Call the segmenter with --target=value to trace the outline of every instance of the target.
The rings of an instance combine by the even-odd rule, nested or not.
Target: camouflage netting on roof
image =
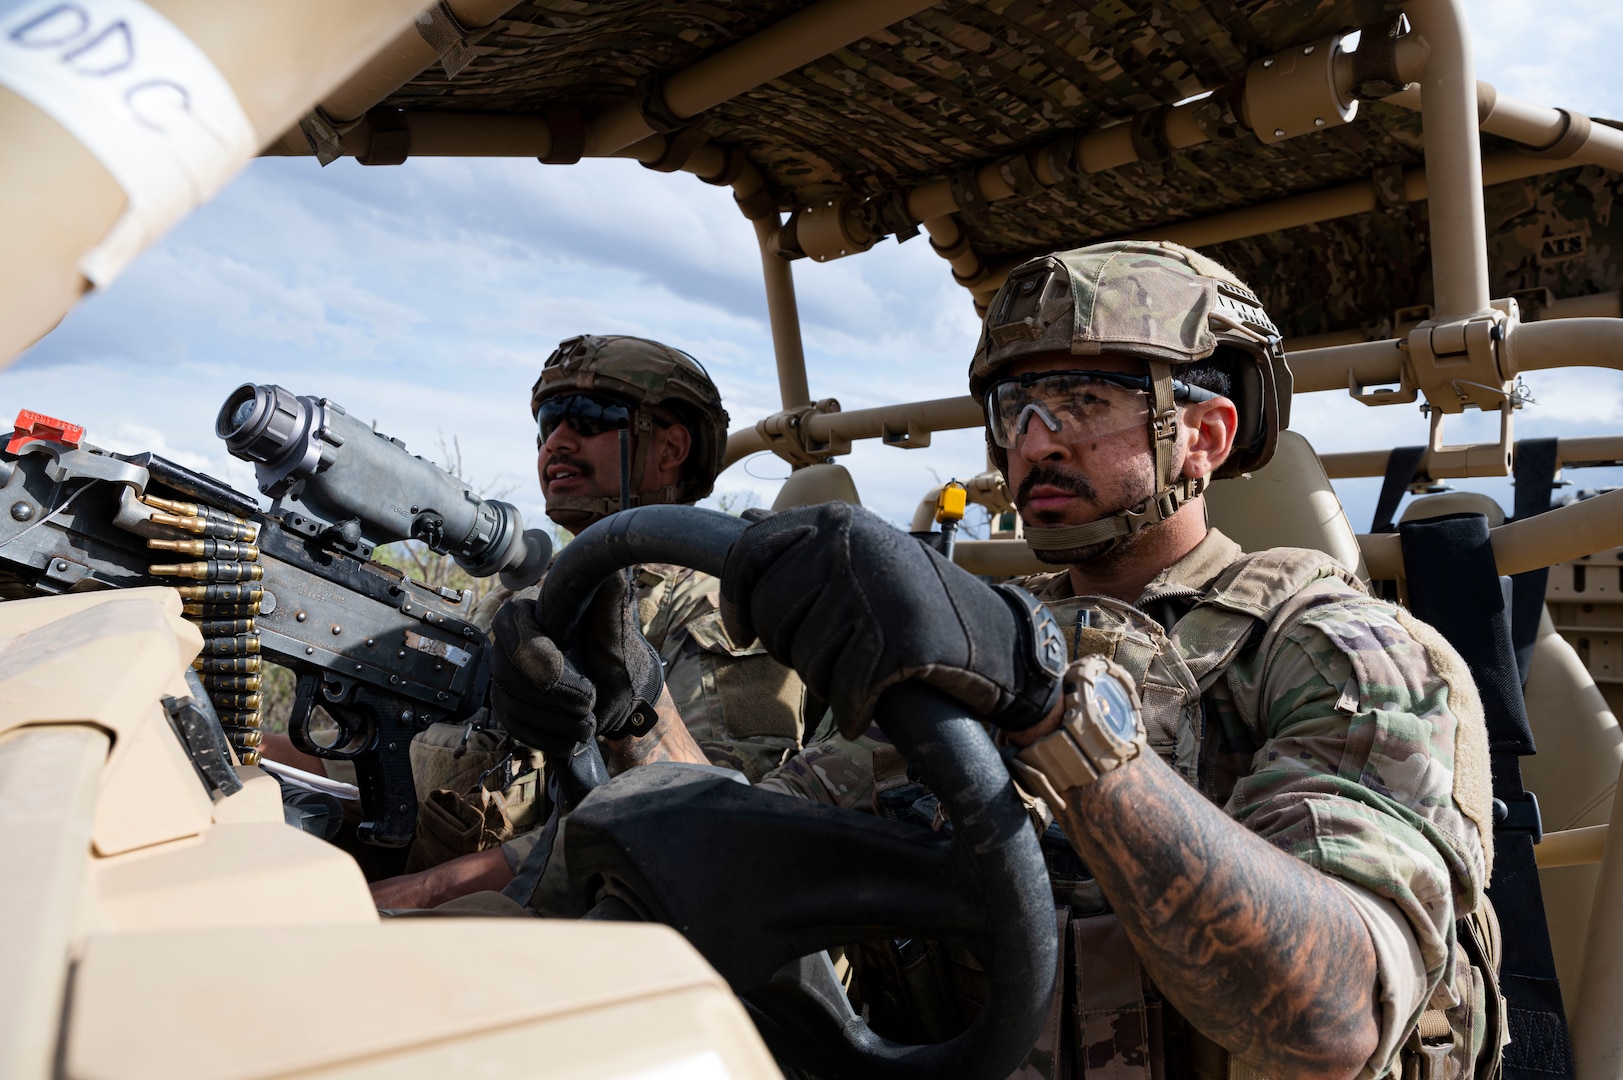
[[[1430,302],[1431,286],[1425,203],[1328,221],[1207,247],[1205,252],[1242,272],[1287,337],[1361,329],[1371,337],[1391,336],[1396,311]],[[1541,289],[1554,298],[1584,296],[1618,289],[1623,265],[1623,176],[1590,165],[1497,185],[1484,191],[1491,296],[1519,296],[1525,318],[1536,318]]]
[[[876,193],[949,175],[969,165],[1047,141],[1065,130],[1085,132],[1216,87],[1241,75],[1251,60],[1302,40],[1375,22],[1397,10],[1394,0],[1185,0],[1132,4],[1118,0],[1061,4],[1038,0],[989,0],[976,4],[948,0],[716,108],[702,122],[717,141],[746,150],[788,204],[831,189]],[[640,82],[679,71],[805,6],[798,3],[739,2],[527,0],[513,8],[476,47],[477,59],[452,81],[434,66],[389,99],[407,109],[514,112],[577,106],[589,113],[637,95]],[[1009,250],[1030,248],[1012,233],[1004,239]]]
[[[836,190],[876,195],[943,178],[1048,142],[1065,132],[1088,132],[1232,82],[1254,59],[1331,32],[1389,21],[1398,8],[1393,0],[1082,0],[1068,4],[1038,0],[946,1],[711,110],[700,119],[712,141],[747,152],[787,209]],[[1365,105],[1357,122],[1267,147],[1245,130],[1166,158],[1075,178],[1034,194],[968,209],[961,216],[975,252],[990,264],[1376,177],[1391,189],[1403,169],[1423,162],[1419,116],[1394,107]],[[644,84],[682,70],[805,6],[766,0],[524,0],[478,44],[476,60],[451,81],[435,66],[389,99],[404,109],[510,113],[574,106],[589,114],[639,95]],[[1395,310],[1430,300],[1424,207],[1401,205],[1401,195],[1371,213],[1218,245],[1211,252],[1253,283],[1287,335],[1389,327]],[[1496,289],[1545,286],[1572,296],[1584,281],[1615,282],[1615,269],[1587,267],[1618,249],[1607,235],[1604,252],[1543,264],[1518,254],[1531,237],[1562,235],[1609,221],[1615,178],[1587,169],[1584,184],[1564,189],[1547,177],[1494,188],[1489,207]],[[1514,225],[1502,236],[1495,221]]]

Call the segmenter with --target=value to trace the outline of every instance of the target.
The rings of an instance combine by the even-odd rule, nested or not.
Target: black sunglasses
[[[548,399],[539,406],[537,416],[539,438],[544,443],[560,424],[567,423],[580,436],[590,438],[606,431],[630,428],[633,406],[621,399],[587,392],[580,392]],[[671,423],[650,412],[650,419],[659,427],[669,427]]]

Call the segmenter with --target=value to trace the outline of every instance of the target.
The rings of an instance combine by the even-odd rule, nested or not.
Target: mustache
[[[592,463],[584,459],[560,452],[549,457],[547,464],[549,468],[555,465],[571,467],[583,478],[589,479],[594,477],[595,469]]]
[[[1096,489],[1087,476],[1081,473],[1063,469],[1050,465],[1037,465],[1024,478],[1015,494],[1014,500],[1017,506],[1024,506],[1029,500],[1033,489],[1040,485],[1055,487],[1091,500],[1096,500]]]

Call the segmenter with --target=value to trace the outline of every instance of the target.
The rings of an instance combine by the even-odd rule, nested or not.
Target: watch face
[[[1124,741],[1130,740],[1136,731],[1138,724],[1129,696],[1116,678],[1108,674],[1100,674],[1091,685],[1095,716],[1108,731],[1117,738]]]

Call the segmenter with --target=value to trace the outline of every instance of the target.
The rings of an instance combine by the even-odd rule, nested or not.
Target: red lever
[[[76,448],[85,434],[83,427],[25,409],[20,411],[15,422],[14,430],[6,447],[7,453],[15,453],[26,444],[36,441],[50,441],[63,443]]]

